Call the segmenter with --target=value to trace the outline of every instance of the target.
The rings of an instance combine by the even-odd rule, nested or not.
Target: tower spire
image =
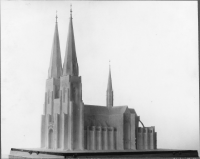
[[[107,106],[108,108],[113,107],[113,96],[112,81],[111,74],[110,61],[109,62],[109,74],[108,78],[107,93]]]
[[[112,91],[112,82],[111,73],[110,60],[109,61],[109,75],[108,80],[107,91],[110,90],[108,91]]]
[[[70,9],[70,17],[69,26],[67,42],[65,54],[65,57],[63,67],[63,75],[65,76],[67,75],[78,76],[79,71],[78,70],[78,66],[76,54],[75,42],[74,35],[72,19],[72,9]]]
[[[48,78],[59,78],[62,74],[62,66],[61,57],[60,48],[59,35],[58,31],[57,18],[58,18],[57,15],[57,11],[56,14],[56,20],[55,29],[53,41],[51,55],[50,64],[48,72]]]

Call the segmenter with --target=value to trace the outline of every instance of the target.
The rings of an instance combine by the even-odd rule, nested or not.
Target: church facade
[[[83,103],[82,96],[82,87],[81,76],[79,76],[79,69],[77,60],[74,35],[72,19],[72,15],[70,15],[70,19],[69,26],[65,56],[63,65],[62,65],[57,19],[56,20],[52,49],[49,69],[48,72],[48,78],[46,81],[46,85],[44,109],[41,121],[41,148],[47,149],[66,150],[97,150],[101,151],[110,150],[140,150],[157,149],[157,134],[155,131],[155,127],[143,127],[139,127],[140,119],[135,110],[126,106],[113,106],[113,93],[111,75],[111,70],[109,69],[108,83],[106,93],[107,93],[106,106],[88,105]]]

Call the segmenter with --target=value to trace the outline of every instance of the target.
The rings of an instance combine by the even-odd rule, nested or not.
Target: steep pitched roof
[[[128,112],[126,111],[130,112],[128,110],[128,106],[115,106],[110,109],[110,114],[122,114]]]
[[[62,63],[61,58],[60,47],[59,36],[58,29],[57,20],[56,22],[54,36],[52,47],[51,55],[50,64],[48,72],[48,78],[59,78],[62,74]]]
[[[103,115],[116,114],[131,113],[135,114],[137,115],[136,111],[132,108],[128,108],[128,106],[115,106],[111,108],[110,109],[105,106],[89,105],[84,105],[84,112],[85,114],[96,115]]]
[[[109,113],[108,108],[104,106],[89,105],[84,105],[84,113],[93,115],[97,114],[98,115],[102,114],[100,115],[108,115]]]

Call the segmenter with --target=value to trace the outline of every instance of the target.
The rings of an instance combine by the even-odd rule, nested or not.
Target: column
[[[84,142],[85,140],[84,145],[84,149],[87,149],[87,127],[84,127]]]
[[[51,94],[51,115],[54,115],[54,91],[52,91]],[[52,123],[53,120],[53,116],[51,121]]]
[[[55,123],[54,127],[55,125],[54,134],[54,148],[57,149],[59,148],[59,116],[57,113],[54,115],[55,119],[54,125]]]
[[[73,137],[73,127],[74,123],[73,118],[73,102],[71,101],[69,102],[69,106],[68,121],[68,135],[69,133],[68,137],[69,141],[68,139],[68,148],[69,150],[73,150],[73,140],[74,142]]]
[[[80,121],[79,128],[80,126],[79,137],[80,139],[79,140],[80,144],[79,142],[79,149],[82,150],[84,149],[84,105],[82,101],[80,103]]]
[[[154,132],[154,149],[157,149],[157,132]]]
[[[45,121],[46,119],[45,123],[46,121],[45,126],[45,148],[48,148],[49,142],[48,143],[49,135],[49,129],[48,128],[50,120],[50,115],[48,114],[47,113],[46,117]]]
[[[46,135],[45,130],[45,115],[42,115],[41,118],[41,148],[45,148],[45,133]]]
[[[136,148],[136,142],[135,144],[136,136],[136,118],[135,114],[131,114],[130,118],[131,122],[131,144],[130,148],[133,150],[137,149]]]
[[[103,130],[103,150],[108,150],[108,136],[107,127],[104,127]]]
[[[87,128],[87,150],[90,150],[90,129],[88,125]]]
[[[102,150],[102,128],[100,125],[97,130],[97,150]]]
[[[117,128],[114,128],[114,149],[117,150],[117,139],[118,141],[117,134]]]
[[[143,150],[143,128],[139,127],[138,126],[138,130],[137,135],[138,133],[137,138],[137,149],[139,150]]]
[[[67,150],[69,147],[69,143],[71,140],[70,139],[72,138],[69,138],[69,134],[70,136],[68,128],[69,126],[68,127],[69,121],[68,122],[69,118],[69,115],[64,113],[63,114],[63,120],[62,125],[63,123],[62,127],[63,125],[63,136],[62,134],[63,138],[63,142],[62,140],[63,144],[63,150]]]
[[[144,129],[143,138],[144,142],[143,140],[144,144],[144,149],[147,150],[149,149],[149,129],[145,127]]]
[[[149,140],[150,144],[149,145],[149,149],[154,149],[154,141],[155,143],[154,138],[154,127],[150,127],[149,130],[149,135],[150,139]]]
[[[109,150],[114,150],[114,128],[112,127],[110,127],[108,133],[109,131]]]
[[[96,150],[96,126],[92,126],[92,150]]]

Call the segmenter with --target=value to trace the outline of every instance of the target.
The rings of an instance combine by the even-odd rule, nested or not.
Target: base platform
[[[174,150],[166,149],[146,150],[127,150],[121,151],[117,150],[109,151],[90,151],[86,150],[80,151],[65,151],[61,150],[37,149],[23,149],[11,148],[11,153],[10,151],[9,157],[10,159],[17,158],[38,158],[43,159],[50,158],[48,159],[73,158],[141,158],[150,157],[148,158],[161,157],[198,157],[198,153],[197,150]]]

